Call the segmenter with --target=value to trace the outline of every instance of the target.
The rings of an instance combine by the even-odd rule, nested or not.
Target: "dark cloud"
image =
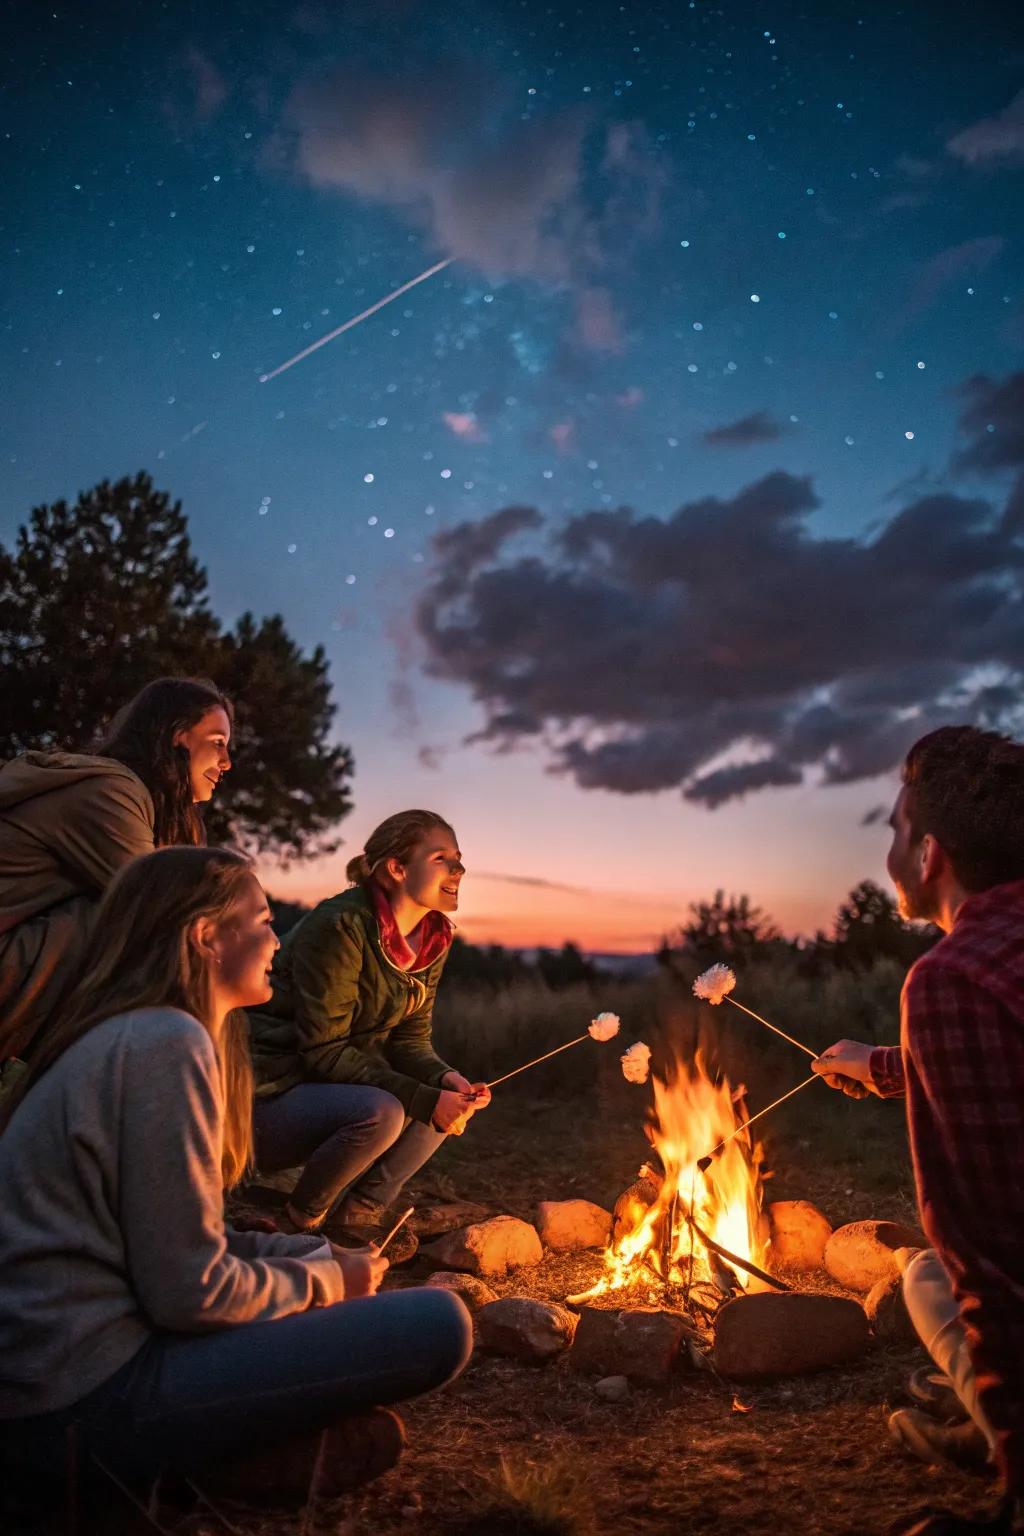
[[[512,98],[507,84],[487,76],[486,70],[452,61],[382,77],[364,69],[346,68],[295,90],[285,115],[297,170],[311,182],[394,208],[425,233],[434,247],[491,275],[529,275],[558,283],[581,279],[585,286],[615,255],[656,228],[665,164],[641,125],[628,122],[599,126],[591,110],[576,107],[523,119],[520,97]],[[607,350],[619,324],[606,303],[604,314],[593,320],[599,348]],[[597,168],[584,187],[584,144],[599,136]],[[593,317],[603,301],[592,297],[581,321],[585,341],[588,312]]]
[[[436,545],[437,564],[417,612],[431,672],[467,686],[486,717],[480,736],[502,749],[533,741],[549,754],[553,770],[570,773],[579,785],[632,794],[678,788],[687,798],[711,805],[766,787],[814,780],[843,784],[893,770],[915,738],[946,720],[1013,721],[1024,680],[1024,543],[989,500],[936,492],[918,497],[861,539],[820,533],[811,522],[819,503],[809,480],[776,471],[728,498],[708,497],[688,503],[664,520],[623,509],[580,513],[556,528],[523,507],[447,531]]]
[[[776,440],[781,437],[786,428],[765,410],[759,410],[735,421],[709,430],[701,434],[704,444],[717,447],[742,447]]]
[[[949,140],[947,146],[949,152],[966,164],[974,166],[1024,162],[1024,89],[1013,98],[1005,109],[995,115],[971,125]]]
[[[960,420],[960,427],[970,440],[954,459],[955,466],[962,470],[988,471],[1024,467],[1024,372],[1017,372],[998,382],[979,374],[968,381],[963,392],[967,403]]]
[[[902,318],[909,319],[932,307],[951,284],[984,270],[999,257],[1005,247],[1005,240],[999,236],[979,236],[946,248],[931,258],[919,269],[913,284],[907,311]]]

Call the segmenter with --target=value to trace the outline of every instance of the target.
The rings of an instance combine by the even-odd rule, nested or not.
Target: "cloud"
[[[674,790],[710,807],[772,785],[851,782],[892,771],[915,738],[948,719],[1011,723],[1024,681],[1024,540],[991,501],[936,491],[916,497],[861,539],[819,532],[811,517],[820,506],[810,480],[777,470],[726,498],[704,496],[662,520],[623,509],[582,512],[556,525],[528,508],[512,508],[444,532],[415,618],[431,674],[466,687],[484,715],[479,737],[501,750],[531,743],[581,786],[627,794]],[[982,386],[976,381],[967,416],[979,408]],[[989,404],[1007,388],[989,383]]]
[[[999,162],[1024,162],[1024,89],[1017,94],[1006,108],[992,117],[983,119],[963,130],[948,141],[947,150],[964,163],[972,166],[989,165]]]
[[[603,287],[586,288],[578,295],[576,307],[576,335],[581,344],[590,351],[619,354],[624,350],[624,335],[618,316],[614,308],[609,291]]]
[[[472,412],[443,412],[442,417],[443,422],[456,437],[471,442],[482,442],[487,441],[487,435]]]
[[[998,236],[984,236],[974,238],[944,249],[921,267],[914,282],[909,304],[909,318],[931,307],[949,285],[970,275],[984,271],[1004,250],[1005,240]]]
[[[226,80],[210,59],[197,48],[193,46],[186,51],[185,62],[190,75],[194,91],[194,113],[200,121],[208,120],[217,114],[230,94]]]
[[[786,429],[765,410],[760,410],[733,422],[709,430],[702,434],[702,441],[709,446],[742,447],[777,440]]]
[[[622,246],[620,210],[630,211],[629,238],[656,224],[664,160],[635,124],[620,123],[599,131],[591,109],[574,107],[523,118],[520,98],[480,69],[449,60],[382,76],[365,69],[343,68],[297,88],[285,112],[296,169],[313,185],[337,190],[395,209],[444,253],[493,275],[533,276],[557,283],[580,280],[603,266]],[[588,134],[603,131],[605,150],[596,175],[584,189],[583,150]]]
[[[614,397],[616,404],[623,409],[632,410],[642,403],[645,397],[643,390],[632,384],[624,391]]]
[[[967,403],[960,420],[960,428],[971,440],[955,455],[954,464],[958,470],[991,471],[1024,467],[1024,371],[1011,374],[999,382],[982,375],[973,376],[962,389]]]

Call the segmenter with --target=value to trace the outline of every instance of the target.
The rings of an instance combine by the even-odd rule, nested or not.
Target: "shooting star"
[[[260,383],[266,383],[304,359],[312,353],[371,316],[391,302],[442,270],[450,264],[453,258],[449,257],[435,264],[417,276],[400,286],[372,305],[313,343],[273,370],[260,376]]]

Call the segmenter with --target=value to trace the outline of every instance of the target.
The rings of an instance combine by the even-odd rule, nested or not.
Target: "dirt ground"
[[[401,1465],[367,1491],[319,1511],[310,1528],[321,1536],[474,1536],[548,1532],[574,1536],[725,1536],[764,1531],[776,1536],[882,1536],[893,1523],[929,1506],[979,1512],[995,1505],[991,1484],[954,1471],[936,1471],[906,1458],[887,1437],[886,1415],[906,1400],[903,1383],[925,1356],[917,1350],[877,1348],[858,1366],[740,1391],[744,1412],[734,1406],[734,1392],[707,1373],[681,1372],[664,1387],[634,1387],[626,1403],[610,1404],[596,1397],[592,1381],[569,1370],[565,1356],[540,1369],[477,1354],[461,1378],[439,1394],[403,1407],[410,1445]],[[421,1205],[456,1198],[531,1220],[538,1200],[584,1197],[609,1206],[633,1177],[645,1151],[635,1090],[606,1080],[597,1094],[539,1100],[525,1092],[496,1101],[463,1138],[450,1140],[409,1193]],[[883,1106],[889,1117],[864,1120],[865,1133],[836,1148],[809,1139],[797,1116],[790,1116],[790,1133],[767,1147],[775,1170],[767,1198],[807,1198],[818,1204],[834,1224],[865,1217],[913,1219],[913,1199],[898,1106]],[[600,1255],[553,1256],[492,1286],[497,1292],[560,1300],[597,1278]],[[248,1536],[296,1536],[297,1519],[237,1508],[234,1516]],[[423,1256],[389,1276],[389,1285],[416,1284],[435,1266]]]

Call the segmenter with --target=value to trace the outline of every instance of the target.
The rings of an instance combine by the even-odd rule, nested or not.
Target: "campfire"
[[[748,1129],[738,1131],[744,1089],[733,1090],[725,1079],[715,1083],[698,1054],[692,1064],[676,1063],[664,1077],[652,1076],[654,1100],[648,1128],[658,1166],[645,1165],[636,1184],[618,1201],[614,1238],[605,1253],[605,1271],[590,1290],[567,1299],[573,1304],[586,1303],[613,1293],[627,1293],[631,1304],[666,1300],[666,1292],[677,1293],[686,1307],[713,1313],[724,1300],[743,1291],[761,1288],[762,1283],[744,1264],[760,1270],[768,1254],[767,1223],[762,1212],[761,1154]]]

